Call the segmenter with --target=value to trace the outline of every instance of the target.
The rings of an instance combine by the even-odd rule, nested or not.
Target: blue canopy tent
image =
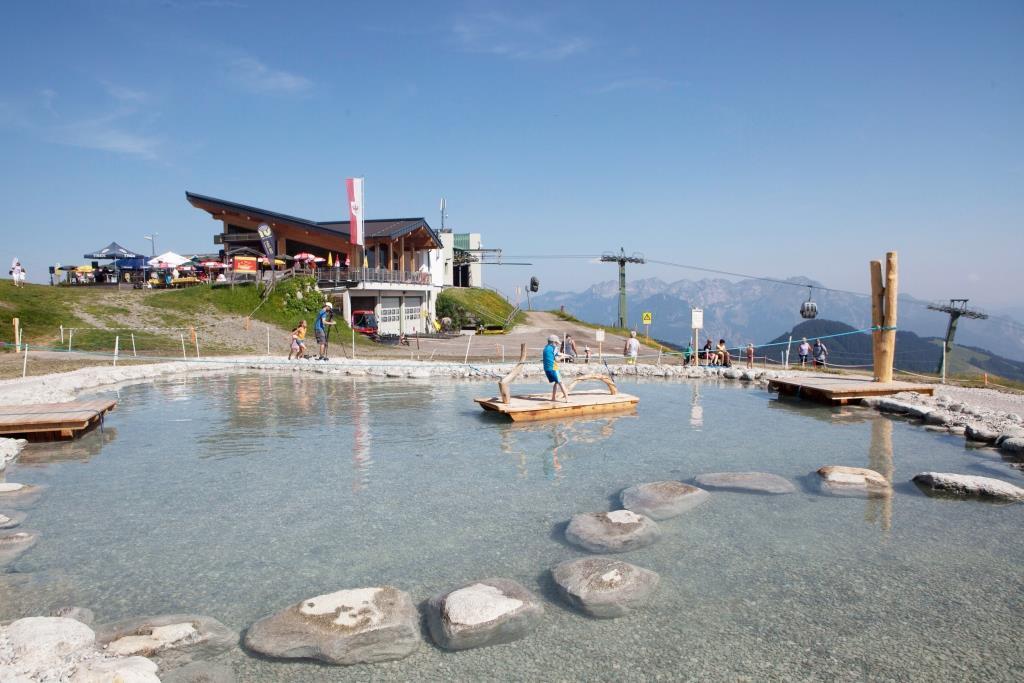
[[[83,258],[99,260],[104,259],[108,259],[112,260],[115,268],[115,278],[120,289],[120,280],[118,264],[118,259],[131,259],[142,258],[142,255],[136,253],[123,247],[115,242],[111,242],[110,244],[100,250],[90,253],[84,254]]]

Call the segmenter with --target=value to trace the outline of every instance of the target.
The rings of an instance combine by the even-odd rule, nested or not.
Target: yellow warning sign
[[[653,317],[652,312],[646,311],[642,313],[642,322],[644,325],[648,325],[652,324]]]

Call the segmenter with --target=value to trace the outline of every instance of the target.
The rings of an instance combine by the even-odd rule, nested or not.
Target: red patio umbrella
[[[316,256],[310,253],[306,252],[302,252],[294,256],[293,259],[297,261],[306,261],[313,260],[317,258]]]

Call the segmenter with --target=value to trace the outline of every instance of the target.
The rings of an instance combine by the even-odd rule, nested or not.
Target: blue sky
[[[165,1],[6,3],[0,37],[0,132],[4,252],[21,257],[37,280],[52,261],[71,262],[114,239],[136,250],[149,249],[142,235],[157,231],[159,250],[210,251],[215,223],[184,201],[185,189],[319,220],[345,217],[344,177],[364,175],[368,217],[425,216],[437,227],[439,197],[447,196],[452,228],[483,233],[486,245],[513,254],[590,254],[624,247],[655,258],[775,277],[806,275],[838,288],[867,289],[867,261],[895,248],[901,255],[903,291],[925,298],[964,296],[993,309],[1019,304],[1024,285],[1024,2],[745,3],[277,3],[170,0]],[[614,276],[613,267],[580,260],[534,260],[534,267],[489,268],[488,284],[507,290],[536,273],[546,289],[579,289]],[[700,273],[645,264],[630,274],[674,279],[703,277]]]

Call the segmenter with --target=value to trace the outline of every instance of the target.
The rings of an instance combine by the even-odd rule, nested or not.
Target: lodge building
[[[257,229],[263,223],[271,227],[277,256],[294,256],[304,252],[340,263],[332,268],[317,267],[318,285],[341,306],[345,320],[351,322],[353,311],[373,311],[382,334],[410,334],[427,331],[435,318],[437,296],[444,286],[480,286],[482,277],[481,264],[472,254],[471,243],[479,249],[479,234],[437,233],[423,217],[364,220],[364,260],[360,260],[358,248],[350,243],[350,221],[318,222],[186,191],[186,201],[221,223],[221,231],[213,237],[215,244],[221,245],[226,259],[235,254],[261,252]]]

